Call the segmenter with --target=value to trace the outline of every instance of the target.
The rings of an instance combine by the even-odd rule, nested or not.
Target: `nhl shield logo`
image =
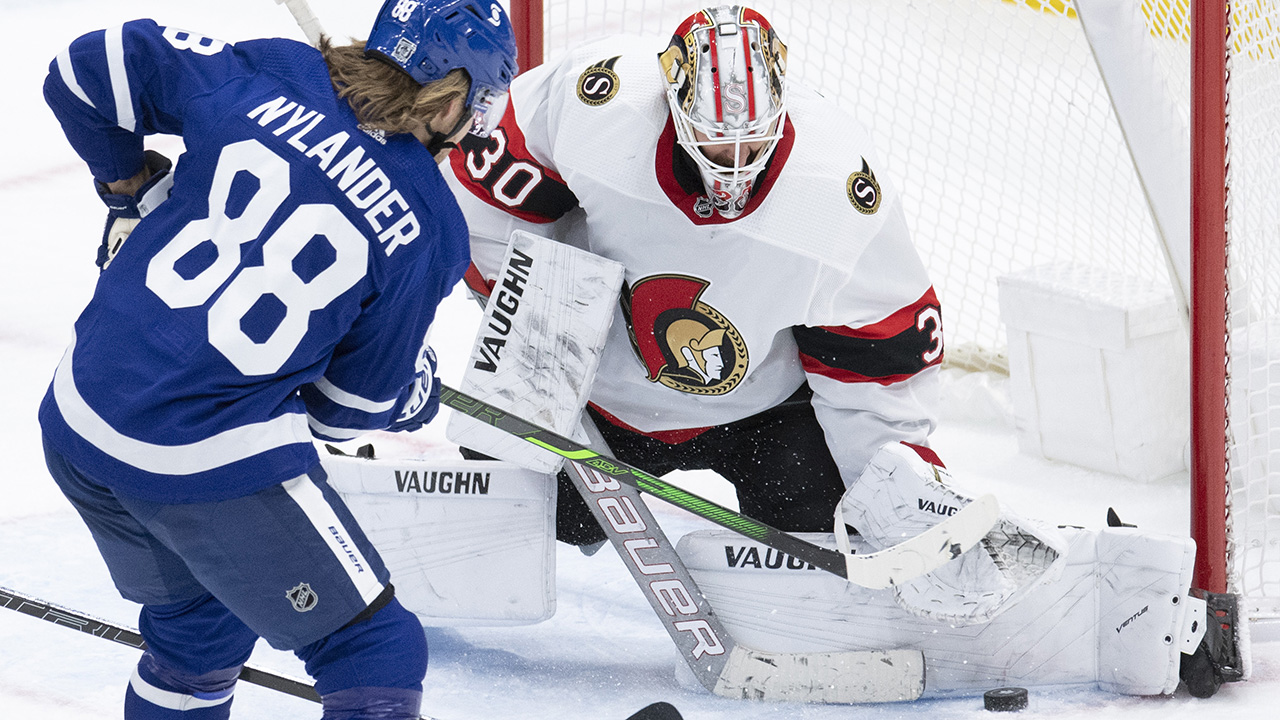
[[[624,312],[634,349],[648,372],[648,379],[679,391],[697,395],[722,395],[734,389],[744,378],[749,364],[747,346],[732,323],[718,311],[699,298],[711,284],[703,279],[680,275],[657,275],[641,279],[623,293]]]
[[[298,612],[306,612],[314,609],[318,602],[318,597],[308,584],[303,582],[292,588],[285,593],[287,599],[289,599],[294,610]]]

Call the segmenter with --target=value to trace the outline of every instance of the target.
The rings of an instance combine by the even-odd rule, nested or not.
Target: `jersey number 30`
[[[301,342],[308,329],[312,312],[326,307],[367,274],[368,242],[354,225],[332,204],[300,204],[262,243],[263,265],[243,267],[240,246],[257,240],[290,193],[289,163],[255,139],[230,144],[221,150],[209,193],[209,216],[188,222],[149,262],[145,285],[172,309],[203,306],[222,288],[226,287],[208,309],[208,340],[244,375],[264,375],[278,372]],[[256,341],[243,331],[242,320],[261,298],[272,294],[285,308],[285,316],[264,341]],[[332,263],[308,282],[294,271],[293,260],[317,235],[325,237],[337,255]],[[242,171],[256,179],[260,185],[239,214],[231,218],[227,210],[233,182]],[[191,250],[210,242],[216,251],[215,260],[197,272],[180,273],[178,264]]]

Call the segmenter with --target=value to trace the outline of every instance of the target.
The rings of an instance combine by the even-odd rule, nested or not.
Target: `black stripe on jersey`
[[[942,358],[938,309],[935,303],[904,309],[916,311],[906,318],[901,310],[885,322],[861,329],[842,327],[816,327],[794,326],[792,330],[806,372],[823,375],[844,382],[875,382],[887,385],[907,379],[925,368],[939,363]]]
[[[488,139],[468,134],[459,143],[459,150],[451,159],[455,175],[464,186],[483,201],[499,209],[531,222],[546,223],[555,221],[577,206],[578,200],[558,174],[542,165],[525,148],[524,140],[509,109],[501,125]]]

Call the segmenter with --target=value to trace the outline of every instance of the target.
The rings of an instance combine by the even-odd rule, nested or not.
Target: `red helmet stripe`
[[[742,23],[755,23],[761,28],[762,43],[764,40],[763,36],[767,34],[765,31],[772,30],[771,26],[765,17],[757,11],[753,9],[745,7],[741,9],[741,15]]]
[[[723,123],[723,111],[721,91],[721,82],[719,76],[718,59],[717,38],[718,34],[717,29],[713,28],[709,34],[709,41],[712,83],[714,88],[714,103],[716,110],[716,119],[717,123]]]
[[[677,28],[674,33],[674,36],[683,37],[690,33],[696,27],[702,27],[710,24],[710,20],[705,10],[699,10],[684,20]]]
[[[749,121],[756,121],[756,110],[754,92],[753,61],[753,57],[751,53],[750,40],[745,28],[740,28],[740,32],[743,42],[744,55],[747,70],[746,77],[746,86],[748,99],[749,113]]]

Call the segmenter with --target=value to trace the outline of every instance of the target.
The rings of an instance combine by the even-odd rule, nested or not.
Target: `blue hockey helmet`
[[[378,13],[365,47],[366,54],[375,55],[401,68],[422,85],[441,79],[452,70],[461,68],[468,73],[471,83],[466,103],[471,119],[471,132],[486,137],[497,125],[506,109],[508,89],[518,70],[515,38],[509,18],[496,0],[386,0]]]

